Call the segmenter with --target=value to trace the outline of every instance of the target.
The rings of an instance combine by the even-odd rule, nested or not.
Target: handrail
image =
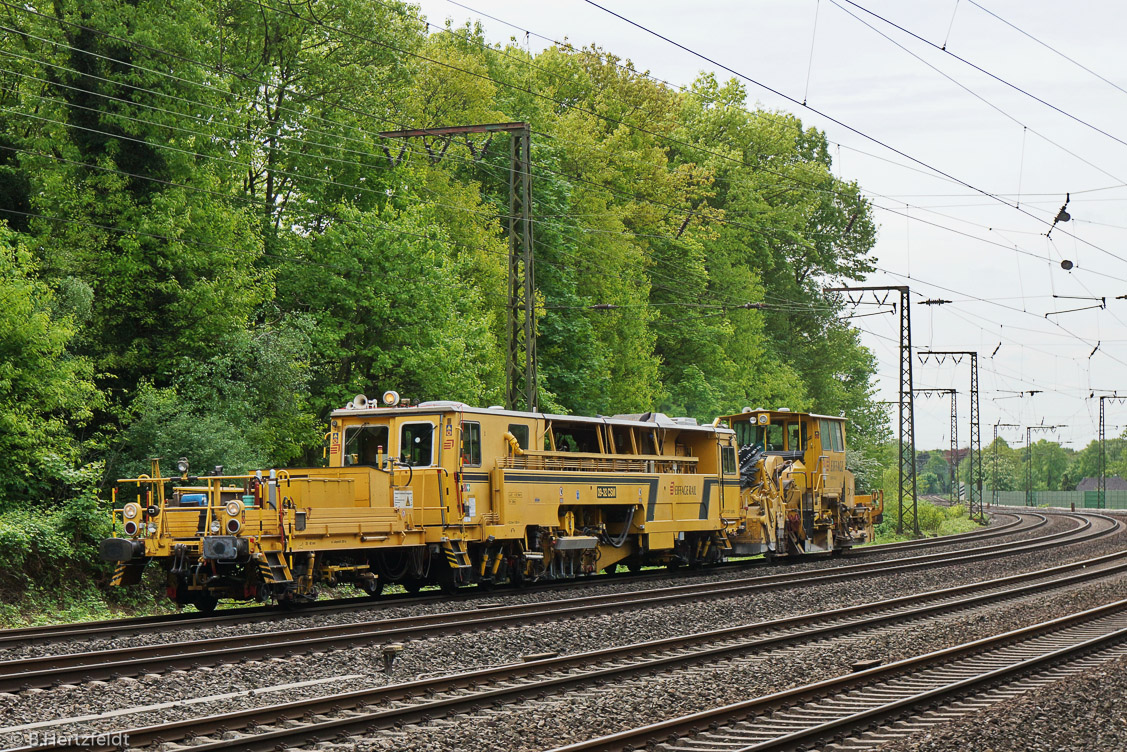
[[[699,462],[699,457],[693,456],[660,454],[656,455],[648,454],[621,454],[557,451],[523,450],[522,455],[534,457],[550,457],[590,459],[622,459],[652,461],[666,461]]]

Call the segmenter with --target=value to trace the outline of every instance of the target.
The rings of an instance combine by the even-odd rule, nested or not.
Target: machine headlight
[[[124,531],[127,535],[132,536],[136,534],[138,527],[136,523],[132,521],[127,521],[124,525]]]
[[[241,502],[232,500],[226,503],[226,511],[229,516],[238,516],[243,510],[243,506]]]
[[[155,535],[157,531],[157,524],[150,522],[147,527],[148,535]]]
[[[210,525],[210,532],[213,534],[218,534],[221,528],[219,520],[213,520]]]
[[[234,535],[239,533],[242,527],[241,521],[237,518],[230,518],[226,524],[226,530],[229,534]]]
[[[130,519],[136,518],[139,513],[139,506],[134,503],[127,503],[123,509],[123,514],[125,518]]]

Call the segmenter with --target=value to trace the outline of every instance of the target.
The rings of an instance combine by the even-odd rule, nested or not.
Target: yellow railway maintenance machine
[[[875,523],[880,521],[883,510],[883,495],[856,495],[853,475],[845,467],[845,418],[777,410],[745,409],[743,413],[722,418],[736,433],[741,473],[742,524],[730,541],[735,554],[765,554],[772,557],[820,553],[839,554],[856,544],[873,541]]]
[[[649,563],[701,563],[719,560],[732,551],[732,534],[751,541],[760,529],[744,519],[749,498],[763,499],[764,488],[742,493],[735,431],[717,423],[707,426],[658,414],[591,418],[475,408],[456,402],[427,402],[413,406],[391,391],[376,405],[361,395],[332,414],[328,442],[329,467],[271,471],[239,476],[189,476],[187,461],[180,460],[181,478],[163,478],[155,461],[151,475],[122,481],[125,496],[136,493],[115,516],[115,537],[102,541],[102,558],[117,562],[114,584],[137,583],[146,564],[153,559],[167,572],[170,598],[208,610],[221,598],[274,600],[297,603],[316,597],[317,585],[350,582],[374,594],[391,582],[412,590],[433,582],[447,589],[475,582],[485,584],[571,577],[624,565],[635,569]]]

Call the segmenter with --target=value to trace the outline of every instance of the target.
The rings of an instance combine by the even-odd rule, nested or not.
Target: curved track
[[[779,589],[842,581],[940,566],[948,566],[1038,550],[1047,545],[1063,545],[1091,540],[1119,530],[1123,523],[1102,515],[1072,516],[1078,526],[1071,530],[1039,536],[1016,544],[998,544],[963,552],[928,554],[880,562],[843,565],[833,568],[643,590],[510,605],[492,604],[486,608],[369,621],[192,640],[99,651],[58,654],[0,662],[0,691],[12,692],[61,684],[114,678],[270,657],[283,657],[306,651],[354,647],[361,644],[410,639],[445,633],[450,630],[491,629],[506,623],[526,624],[700,600],[749,595]]]
[[[1067,587],[1127,572],[1125,552],[978,583],[837,609],[560,657],[553,657],[294,702],[126,731],[132,748],[194,738],[193,750],[233,749],[266,750],[324,740],[472,710],[484,704],[512,702],[593,683],[615,681],[801,643],[878,629],[892,623],[919,622],[959,611],[1026,597],[1047,590]],[[649,743],[671,736],[663,723],[637,731],[640,737],[608,736],[603,747],[575,745],[575,749],[620,749],[624,744]],[[878,669],[849,677],[876,676]]]
[[[985,702],[1009,696],[1036,685],[1083,671],[1099,663],[1127,655],[1127,599],[1096,608],[980,640],[833,679],[563,747],[552,752],[608,751],[638,746],[658,750],[706,752],[766,752],[770,750],[810,749],[813,744],[833,742],[836,749],[866,749],[899,736],[904,736],[979,708]]]
[[[388,607],[466,601],[485,598],[493,600],[507,592],[580,589],[609,584],[643,583],[672,576],[695,577],[702,573],[714,573],[725,568],[755,567],[767,564],[763,559],[757,559],[699,570],[653,571],[636,574],[600,574],[572,581],[545,583],[519,589],[485,592],[475,588],[466,588],[466,593],[416,596],[405,594],[388,595],[375,599],[361,597],[338,599],[294,609],[272,606],[260,606],[229,609],[216,613],[183,612],[171,614],[0,630],[0,648],[50,641],[126,636],[211,626],[265,622],[287,617],[378,610]],[[1030,512],[1005,512],[1014,519],[979,531],[936,538],[860,547],[850,552],[846,558],[867,558],[892,552],[931,548],[1008,536],[1037,529],[1047,524],[1046,515]]]

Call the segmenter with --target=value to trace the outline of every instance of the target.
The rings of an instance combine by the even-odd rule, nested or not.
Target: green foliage
[[[968,532],[978,529],[978,523],[970,519],[966,507],[962,505],[942,506],[923,500],[917,500],[917,519],[921,536],[930,537]],[[877,527],[875,540],[876,544],[911,539],[911,530],[906,530],[902,533],[897,532],[896,505],[895,496],[891,500],[886,496],[884,519]]]
[[[49,585],[31,583],[18,593],[9,594],[0,604],[0,628],[14,628],[62,623],[101,620],[123,617],[170,613],[176,608],[163,594],[164,579],[154,568],[147,571],[141,587],[104,589],[95,581],[77,577],[68,581]]]
[[[853,473],[856,493],[865,494],[882,488],[885,464],[877,453],[851,447],[847,447],[846,454],[846,469]]]
[[[929,452],[917,451],[917,458],[926,457],[926,461],[921,470],[922,476],[931,476],[926,483],[921,482],[926,490],[921,490],[921,493],[935,494],[942,493],[949,493],[951,489],[951,482],[950,467],[942,452],[937,450]],[[963,483],[968,479],[960,477]]]
[[[11,594],[20,592],[32,583],[42,587],[56,587],[71,581],[83,581],[106,574],[107,566],[97,558],[97,542],[109,534],[109,504],[96,495],[96,484],[101,477],[104,468],[94,465],[75,470],[63,467],[58,468],[78,495],[53,509],[32,508],[12,509],[0,513],[0,593]]]
[[[101,399],[91,380],[92,370],[89,361],[68,351],[75,334],[75,319],[64,311],[66,298],[57,298],[50,286],[36,278],[36,265],[20,236],[0,226],[0,456],[0,510],[46,501],[59,501],[77,490],[69,469],[79,460],[83,447],[79,431],[88,424]]]
[[[704,75],[684,92],[665,87],[602,49],[556,46],[533,55],[516,44],[491,49],[475,25],[430,35],[415,8],[404,3],[343,0],[325,6],[90,0],[79,4],[13,6],[7,22],[19,31],[0,38],[12,74],[0,92],[0,207],[10,226],[0,233],[0,504],[15,515],[3,527],[24,570],[78,567],[77,552],[58,558],[63,542],[88,547],[98,530],[89,474],[105,467],[95,486],[148,470],[150,456],[239,470],[317,460],[326,416],[357,393],[396,389],[410,398],[503,403],[508,314],[509,137],[428,138],[397,142],[378,135],[397,128],[526,121],[532,130],[532,206],[541,405],[548,410],[589,414],[659,410],[707,419],[748,406],[783,407],[849,416],[850,462],[860,488],[873,488],[890,461],[888,419],[873,393],[874,358],[821,289],[872,272],[873,214],[857,186],[834,176],[825,135],[790,114],[749,109],[743,85]]]
[[[919,494],[937,494],[942,491],[942,487],[938,477],[933,472],[925,472],[918,475],[917,484]]]

